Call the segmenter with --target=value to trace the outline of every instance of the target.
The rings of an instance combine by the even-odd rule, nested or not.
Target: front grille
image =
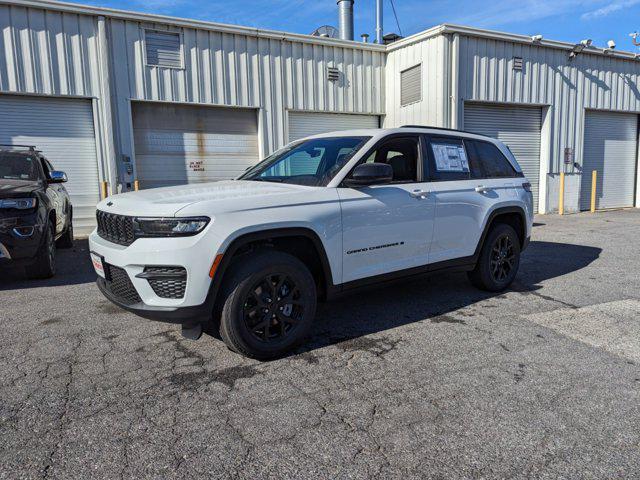
[[[154,292],[158,297],[170,299],[179,299],[184,298],[187,281],[187,275],[186,270],[182,267],[171,267],[159,266],[157,267],[146,267],[144,271],[148,279],[150,285]]]
[[[107,289],[115,296],[117,300],[126,305],[131,305],[139,303],[142,301],[128,275],[124,269],[108,264],[104,264],[107,281],[106,282]]]
[[[121,245],[127,246],[132,244],[135,239],[133,223],[133,217],[113,214],[98,210],[96,214],[98,229],[98,235],[108,241]]]

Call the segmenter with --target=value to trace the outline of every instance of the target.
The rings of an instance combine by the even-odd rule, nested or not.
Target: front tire
[[[263,250],[240,257],[227,273],[223,288],[223,304],[220,322],[220,334],[223,340],[230,349],[245,356],[261,360],[267,360],[280,357],[293,349],[304,341],[310,330],[315,314],[317,300],[315,282],[312,275],[303,263],[294,256],[279,251]]]
[[[43,241],[39,249],[33,262],[25,268],[25,273],[28,279],[47,279],[53,277],[56,269],[55,262],[56,254],[55,233],[55,227],[52,221],[50,222],[45,229]]]
[[[520,259],[520,240],[516,232],[509,224],[496,224],[489,232],[482,247],[476,268],[467,274],[472,284],[480,289],[492,292],[500,292],[509,287],[515,278],[519,267]]]

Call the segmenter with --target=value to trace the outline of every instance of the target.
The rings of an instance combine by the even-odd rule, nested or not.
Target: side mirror
[[[64,183],[68,181],[68,179],[66,173],[62,171],[51,171],[50,174],[49,183]]]
[[[372,185],[377,185],[390,183],[393,179],[393,170],[390,165],[382,163],[364,163],[357,166],[350,177],[344,180],[345,185],[349,187],[354,187]]]

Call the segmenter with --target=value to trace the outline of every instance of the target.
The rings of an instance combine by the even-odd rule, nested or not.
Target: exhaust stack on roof
[[[340,39],[347,40],[354,40],[354,21],[353,10],[354,0],[338,0],[337,3],[339,7],[339,33]]]
[[[376,43],[383,44],[383,34],[384,36],[383,27],[383,0],[376,0]]]

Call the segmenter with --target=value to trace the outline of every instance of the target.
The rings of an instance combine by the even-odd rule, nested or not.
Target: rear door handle
[[[428,191],[422,190],[415,190],[411,192],[410,191],[410,195],[414,198],[421,199],[428,197],[429,193]]]
[[[486,193],[493,189],[490,187],[480,185],[480,186],[475,187],[475,191],[479,193]]]

